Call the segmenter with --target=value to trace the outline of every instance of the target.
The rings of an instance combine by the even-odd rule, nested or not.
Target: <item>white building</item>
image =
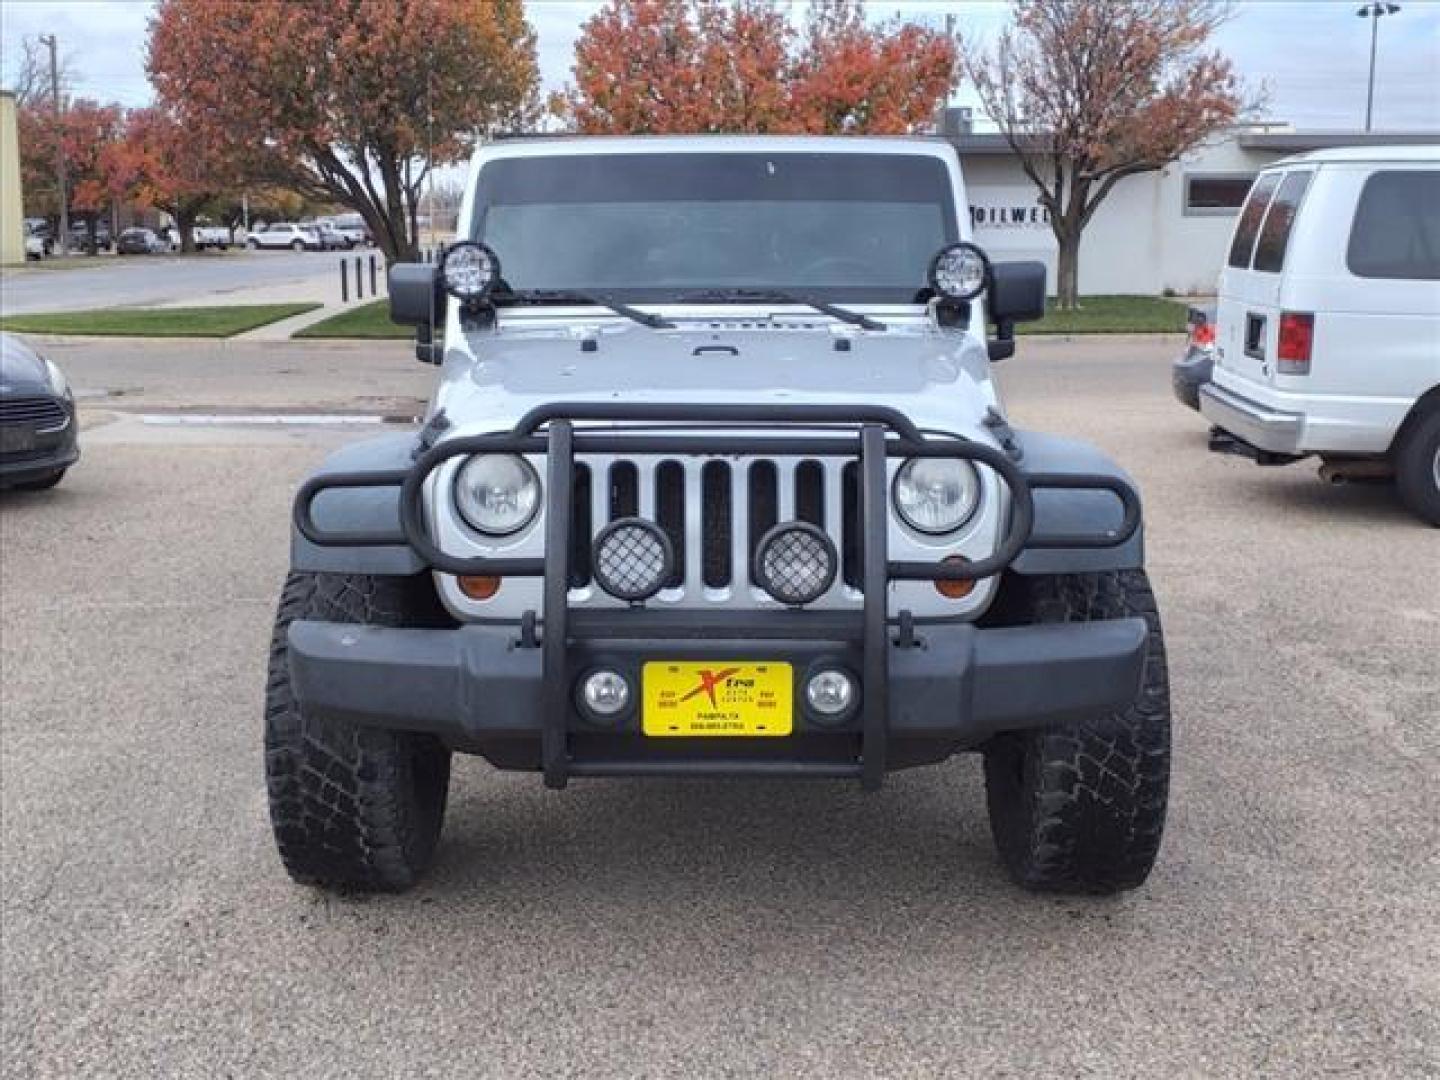
[[[1230,240],[1234,218],[1257,171],[1284,156],[1328,147],[1440,143],[1440,132],[1299,131],[1273,124],[1237,128],[1165,169],[1121,179],[1097,210],[1082,238],[1079,274],[1080,292],[1087,294],[1211,294]],[[1002,134],[953,131],[949,136],[962,158],[976,239],[995,259],[1041,259],[1047,263],[1053,292],[1057,246],[1035,189]]]

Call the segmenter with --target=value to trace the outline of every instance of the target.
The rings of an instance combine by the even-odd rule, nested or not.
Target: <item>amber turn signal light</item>
[[[498,592],[503,579],[496,576],[472,576],[462,575],[457,578],[459,587],[463,594],[471,600],[482,601],[490,599]]]
[[[963,580],[935,580],[935,587],[940,594],[948,599],[957,600],[963,599],[972,593],[977,583],[973,578]],[[941,563],[953,565],[968,562],[963,556],[947,556]]]

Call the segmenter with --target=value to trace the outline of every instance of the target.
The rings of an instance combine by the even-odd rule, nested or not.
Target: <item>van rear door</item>
[[[1313,174],[1312,167],[1262,171],[1251,191],[1237,223],[1226,265],[1220,279],[1217,306],[1217,364],[1232,373],[1268,386],[1274,384],[1282,309],[1281,304],[1282,273],[1291,233]]]

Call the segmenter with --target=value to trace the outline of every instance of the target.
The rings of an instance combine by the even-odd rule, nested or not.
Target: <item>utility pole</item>
[[[1355,12],[1358,17],[1369,18],[1371,25],[1371,38],[1365,126],[1365,131],[1370,133],[1372,126],[1373,104],[1375,79],[1378,26],[1381,16],[1397,14],[1401,9],[1399,4],[1382,0],[1376,0],[1365,4]]]
[[[54,34],[40,36],[40,40],[47,45],[49,52],[52,99],[56,138],[56,170],[59,207],[59,234],[55,239],[55,248],[61,255],[66,252],[69,234],[68,213],[68,200],[66,186],[66,164],[63,137],[61,99],[57,52],[57,40]]]

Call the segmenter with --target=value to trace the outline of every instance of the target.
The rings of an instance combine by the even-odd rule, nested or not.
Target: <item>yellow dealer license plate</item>
[[[703,663],[677,662],[646,662],[642,674],[643,697],[642,731],[652,737],[787,736],[792,732],[792,667],[784,662],[753,663],[722,661]]]

